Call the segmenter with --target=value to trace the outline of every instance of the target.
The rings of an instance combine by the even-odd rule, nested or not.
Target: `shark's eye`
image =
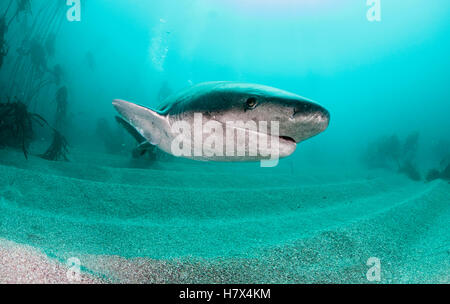
[[[254,109],[257,105],[258,103],[256,98],[252,97],[251,97],[247,99],[246,103],[246,107],[249,109]]]

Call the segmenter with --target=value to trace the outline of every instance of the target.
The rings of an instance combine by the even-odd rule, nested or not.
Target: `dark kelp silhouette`
[[[404,174],[414,181],[419,181],[421,180],[421,176],[419,172],[416,167],[415,167],[411,161],[407,161],[402,164],[399,167],[398,171],[403,174]]]
[[[441,172],[439,170],[435,169],[431,169],[428,173],[426,177],[426,181],[430,182],[431,181],[438,179],[441,177]]]
[[[16,148],[21,148],[26,159],[28,159],[28,149],[31,142],[34,138],[33,126],[33,122],[35,122],[42,126],[48,125],[47,121],[41,116],[35,113],[29,113],[27,107],[22,101],[17,100],[13,102],[0,103],[0,145],[4,146],[8,146]]]
[[[442,167],[450,163],[450,140],[446,138],[440,138],[431,145],[430,150],[431,148],[432,157],[433,157],[435,161],[439,162],[440,160],[440,166]]]
[[[60,64],[56,64],[51,71],[51,72],[53,76],[53,80],[52,82],[57,86],[59,86],[61,82],[63,77],[64,77],[64,72]]]
[[[53,130],[53,138],[52,142],[50,146],[44,154],[40,155],[40,157],[47,160],[56,161],[60,160],[69,161],[67,154],[69,153],[67,140],[65,138],[61,133],[54,129]]]
[[[368,147],[363,155],[363,160],[368,167],[374,169],[378,168],[391,169],[394,167],[397,167],[400,161],[402,150],[402,146],[400,140],[396,134],[391,136],[385,136],[378,139],[373,142],[369,143]]]
[[[402,159],[406,162],[411,162],[411,163],[416,159],[418,150],[420,133],[416,131],[407,136],[407,137],[404,142],[402,148]]]
[[[46,52],[49,57],[54,57],[55,53],[55,46],[56,36],[54,33],[50,33],[46,40],[45,39],[45,44],[44,44]]]
[[[47,126],[53,133],[52,143],[48,149],[41,157],[51,160],[67,159],[68,147],[66,140],[59,130],[63,127],[66,118],[67,104],[67,88],[61,87],[56,94],[56,101],[57,105],[55,123],[55,128],[51,127],[44,118],[37,114],[28,111],[43,88],[54,84],[59,87],[63,77],[63,72],[61,66],[57,64],[50,65],[50,59],[54,57],[57,34],[65,18],[60,18],[65,10],[66,6],[64,1],[48,1],[34,2],[32,7],[32,0],[9,0],[5,10],[0,13],[0,69],[9,75],[8,83],[3,86],[8,88],[10,96],[21,96],[20,101],[0,103],[0,146],[6,146],[21,148],[27,159],[29,144],[34,140],[33,124],[37,123],[42,126]],[[34,17],[29,28],[21,21],[30,16]],[[24,38],[20,40],[16,39],[7,40],[9,36],[13,37],[18,30]],[[8,56],[8,47],[17,49],[17,56]],[[37,14],[33,15],[32,8],[37,10]],[[18,45],[8,45],[14,42]],[[8,60],[8,65],[3,64]]]
[[[43,89],[53,84],[60,86],[62,75],[61,67],[51,62],[56,52],[56,40],[60,29],[64,21],[63,17],[66,7],[65,1],[42,1],[20,0],[10,0],[6,9],[0,13],[0,68],[11,77],[7,78],[9,96],[20,96],[27,105],[34,106]],[[8,48],[16,50],[15,56],[9,56]],[[12,39],[6,37],[7,31]],[[27,24],[22,20],[30,20]],[[21,35],[15,35],[19,30]],[[15,39],[22,36],[22,39]],[[3,64],[8,61],[8,65]],[[34,9],[37,13],[33,14]]]
[[[441,138],[435,142],[432,146],[430,151],[437,162],[439,162],[439,169],[435,168],[430,170],[429,171],[426,177],[426,181],[430,182],[431,181],[439,179],[442,179],[450,181],[450,141],[446,138]]]
[[[446,180],[450,180],[450,164],[448,165],[447,165],[443,171],[441,173],[441,178]]]
[[[43,158],[49,160],[58,160],[62,159],[67,161],[68,147],[66,139],[55,129],[51,127],[43,117],[38,114],[29,112],[26,105],[17,99],[15,102],[0,103],[0,146],[4,147],[21,148],[26,159],[28,159],[28,149],[35,136],[33,128],[33,122],[37,123],[42,127],[48,126],[53,132],[53,140],[50,146],[44,154],[40,155]]]
[[[443,165],[444,169],[442,170],[435,169],[431,169],[427,175],[426,178],[427,181],[430,182],[434,180],[441,179],[445,180],[450,181],[450,165],[449,161],[450,157],[449,155],[442,160],[441,165]]]
[[[44,154],[39,156],[47,160],[56,161],[60,160],[69,161],[67,154],[69,153],[68,144],[66,139],[59,130],[61,130],[64,128],[66,121],[68,101],[68,89],[64,86],[57,90],[55,97],[56,103],[56,107],[54,124],[55,128],[52,128],[53,132],[53,137],[52,142],[50,146]]]
[[[20,0],[16,1],[12,0],[9,3],[7,8],[0,18],[0,68],[2,67],[4,60],[8,53],[8,50],[6,38],[6,34],[10,25],[19,15],[24,14],[31,14],[31,4],[30,0]],[[13,16],[7,21],[7,15],[14,2],[16,3],[16,10]]]
[[[30,56],[30,59],[32,64],[38,71],[42,73],[46,71],[49,71],[48,67],[47,58],[47,54],[44,47],[37,39],[33,39],[31,42],[29,49],[26,53],[26,54]]]
[[[8,53],[8,50],[6,40],[6,33],[8,28],[5,17],[0,17],[0,70],[3,64],[4,60]]]
[[[411,134],[402,142],[397,135],[385,136],[380,138],[369,144],[363,155],[363,162],[371,169],[381,168],[385,169],[396,170],[400,173],[407,175],[411,179],[417,181],[421,180],[421,176],[416,165],[416,160],[419,143],[419,132],[415,132]]]
[[[68,91],[67,87],[63,86],[63,87],[59,88],[55,95],[56,102],[55,123],[54,121],[55,127],[56,129],[60,130],[63,128],[66,121],[67,114],[68,100]]]
[[[14,14],[8,23],[9,26],[13,21],[14,20],[22,14],[28,15],[29,13],[30,15],[32,14],[31,9],[31,0],[19,0],[14,2],[18,3],[17,4],[16,10]],[[11,5],[12,1],[11,0],[8,10]],[[7,11],[5,14],[6,15]]]

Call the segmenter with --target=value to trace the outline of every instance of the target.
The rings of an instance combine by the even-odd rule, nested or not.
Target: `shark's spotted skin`
[[[259,126],[260,122],[267,122],[268,129],[265,133],[269,139],[275,135],[279,145],[279,157],[287,157],[296,150],[296,144],[320,133],[328,127],[330,116],[328,111],[311,101],[297,95],[267,86],[234,82],[208,82],[191,87],[168,98],[164,105],[160,106],[157,111],[122,100],[114,100],[113,105],[127,123],[134,128],[141,137],[134,134],[134,138],[140,138],[172,155],[172,143],[179,134],[173,132],[172,127],[175,123],[182,121],[193,127],[196,114],[202,114],[203,123],[210,120],[220,123],[225,131],[227,122],[254,122]],[[246,156],[228,156],[224,155],[216,156],[196,155],[192,154],[186,158],[202,160],[225,161],[255,161],[267,158],[266,153],[260,153],[256,156],[244,155]],[[272,132],[271,122],[279,122],[279,133]],[[249,152],[248,141],[244,141],[245,151]],[[204,133],[203,139],[212,133]],[[258,129],[258,136],[262,131]]]

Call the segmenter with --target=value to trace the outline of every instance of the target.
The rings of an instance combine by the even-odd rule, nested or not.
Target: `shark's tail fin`
[[[142,143],[146,142],[146,139],[129,123],[124,119],[118,116],[116,116],[116,121],[136,140],[138,144],[142,144]]]
[[[154,146],[149,143],[134,127],[125,120],[123,118],[116,116],[116,121],[122,126],[123,126],[126,131],[138,142],[138,146],[132,151],[133,158],[138,158],[142,156]]]
[[[144,142],[148,142],[154,145],[158,145],[161,141],[165,129],[168,127],[166,117],[155,111],[145,107],[121,100],[114,100],[113,105],[122,117],[118,120],[133,137],[141,144]]]

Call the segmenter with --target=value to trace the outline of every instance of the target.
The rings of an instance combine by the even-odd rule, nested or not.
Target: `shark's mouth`
[[[297,143],[297,141],[293,138],[289,136],[278,136],[279,140],[282,142],[291,144],[291,143],[296,145]],[[233,128],[233,129],[246,132],[250,132],[255,133],[259,135],[263,135],[271,137],[272,136],[274,136],[269,133],[270,134],[259,132],[257,132],[251,131],[247,129],[236,127]]]
[[[291,142],[295,144],[296,144],[296,142],[292,137],[286,136],[279,136],[279,138],[286,141]]]

